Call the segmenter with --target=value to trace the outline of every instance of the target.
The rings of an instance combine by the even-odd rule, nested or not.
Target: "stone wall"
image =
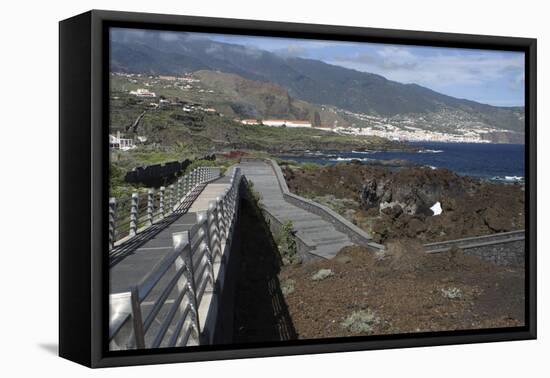
[[[479,257],[484,260],[490,261],[501,266],[507,266],[524,267],[525,263],[525,230],[515,231],[475,237],[467,238],[436,243],[425,244],[425,250],[429,253],[437,253],[448,252],[454,247],[462,249],[465,254]]]
[[[502,243],[463,249],[465,254],[479,257],[484,260],[491,261],[498,265],[505,266],[525,267],[525,240],[516,240],[516,241],[504,242]]]

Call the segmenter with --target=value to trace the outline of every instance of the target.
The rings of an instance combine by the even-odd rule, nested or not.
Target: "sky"
[[[269,51],[282,56],[291,56],[314,59],[360,71],[378,74],[395,81],[403,83],[415,83],[447,95],[497,106],[524,106],[524,53],[483,50],[380,44],[263,37],[220,35],[211,34],[206,37],[216,41],[237,44]]]

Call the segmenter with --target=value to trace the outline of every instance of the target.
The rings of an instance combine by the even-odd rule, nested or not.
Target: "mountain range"
[[[404,84],[389,80],[379,75],[354,70],[311,59],[282,56],[271,52],[245,46],[215,41],[185,33],[158,33],[111,29],[111,72],[141,73],[155,75],[180,75],[202,70],[234,74],[249,80],[273,83],[286,89],[293,98],[313,104],[328,105],[353,113],[389,118],[405,116],[409,119],[440,119],[450,113],[456,119],[500,132],[524,133],[524,107],[499,107],[448,96],[416,84]],[[439,127],[439,121],[434,121],[425,127],[436,131]]]

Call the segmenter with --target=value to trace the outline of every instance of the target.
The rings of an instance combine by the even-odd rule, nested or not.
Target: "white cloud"
[[[415,83],[428,86],[465,85],[480,85],[488,81],[502,79],[514,71],[517,75],[523,72],[523,57],[518,54],[507,54],[480,52],[476,53],[469,50],[469,54],[442,52],[429,55],[415,53],[413,48],[388,46],[371,53],[345,57],[336,57],[330,63],[341,65],[362,71],[377,73],[393,80],[405,83]]]

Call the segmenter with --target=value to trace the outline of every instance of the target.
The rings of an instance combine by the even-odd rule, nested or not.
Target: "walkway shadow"
[[[241,234],[240,265],[238,269],[238,279],[236,286],[233,343],[277,341],[296,339],[297,335],[288,311],[287,305],[281,291],[278,275],[282,264],[279,252],[266,222],[256,204],[245,195],[241,202]]]
[[[187,212],[195,200],[202,192],[206,186],[206,183],[200,185],[186,197],[182,204],[172,213],[129,240],[117,246],[110,251],[109,256],[109,266],[111,268],[128,256],[132,254],[139,248],[165,229]]]

